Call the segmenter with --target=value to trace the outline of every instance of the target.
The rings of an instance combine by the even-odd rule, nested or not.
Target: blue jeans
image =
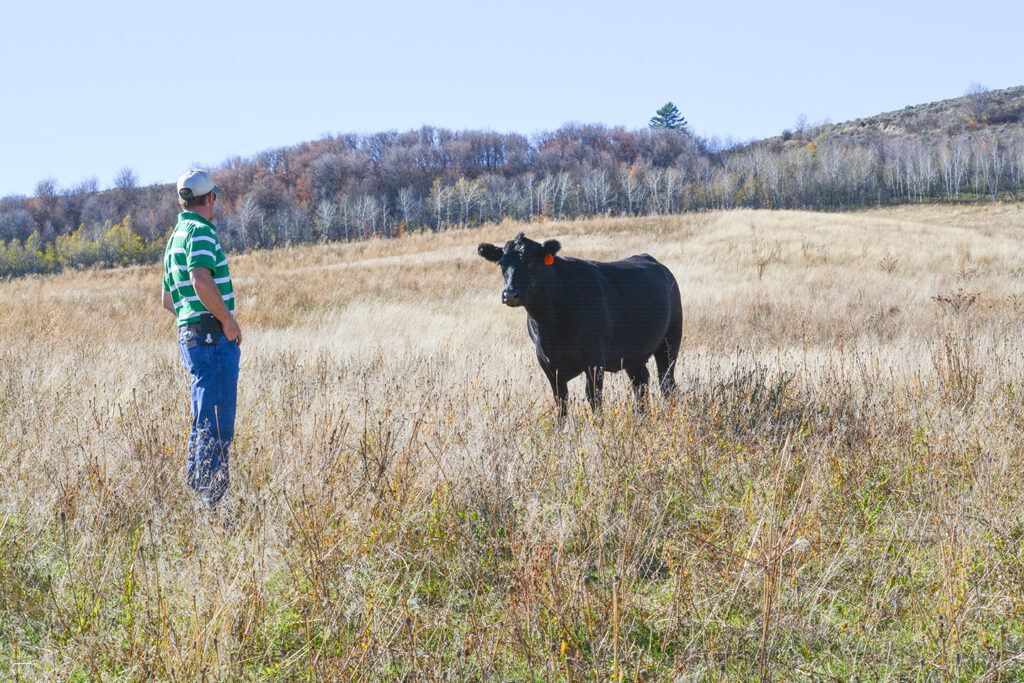
[[[234,433],[240,352],[238,345],[219,333],[216,344],[207,346],[199,343],[198,335],[187,327],[180,327],[179,332],[179,349],[184,366],[191,373],[191,409],[192,419],[188,436],[186,478],[187,483],[198,492],[203,501],[211,506],[215,505],[226,491],[229,479],[228,452]]]

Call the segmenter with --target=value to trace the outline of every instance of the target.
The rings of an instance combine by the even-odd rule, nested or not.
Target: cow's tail
[[[676,387],[674,372],[681,344],[683,319],[680,294],[677,282],[670,274],[671,280],[670,294],[671,302],[671,314],[666,334],[655,356],[661,390],[664,395],[668,395],[674,391]]]

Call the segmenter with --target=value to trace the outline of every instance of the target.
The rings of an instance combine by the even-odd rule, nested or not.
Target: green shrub
[[[14,239],[6,243],[0,241],[0,277],[17,277],[33,273],[52,273],[68,268],[109,267],[151,263],[160,260],[163,250],[163,239],[158,237],[149,242],[144,241],[133,229],[130,215],[120,223],[114,225],[108,220],[101,229],[87,228],[84,224],[70,234],[59,235],[52,243],[44,244],[39,232],[34,232],[24,242]]]

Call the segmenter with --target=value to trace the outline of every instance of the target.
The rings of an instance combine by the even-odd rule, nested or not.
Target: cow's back
[[[670,271],[651,256],[644,254],[613,262],[600,262],[567,258],[567,277],[562,279],[562,290],[559,295],[565,308],[562,319],[573,331],[566,330],[566,343],[572,338],[585,347],[586,362],[603,365],[612,371],[644,363],[663,340],[672,320],[681,314],[678,287]]]

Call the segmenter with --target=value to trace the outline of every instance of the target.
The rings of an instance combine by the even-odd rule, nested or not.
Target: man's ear
[[[544,242],[542,246],[543,252],[547,255],[549,254],[553,256],[560,250],[561,246],[557,240],[553,239],[549,239]]]
[[[502,256],[502,250],[493,244],[485,243],[480,243],[477,248],[478,254],[487,260],[493,262],[497,262]]]

